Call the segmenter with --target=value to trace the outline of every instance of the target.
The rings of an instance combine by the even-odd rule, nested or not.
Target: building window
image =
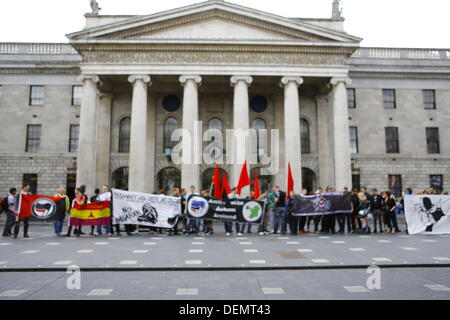
[[[357,127],[351,127],[349,128],[350,136],[350,143],[351,153],[355,154],[359,153],[358,138],[358,132]]]
[[[268,103],[267,99],[263,96],[254,96],[250,101],[250,107],[253,111],[257,113],[261,113],[267,110],[268,104]]]
[[[396,109],[396,93],[394,89],[383,89],[383,104],[385,109]]]
[[[207,190],[209,190],[213,191],[212,185],[212,181],[214,176],[215,170],[215,168],[207,168],[202,174],[202,178],[201,176],[202,182],[202,189]],[[224,169],[220,168],[219,167],[219,171],[220,181],[222,181],[224,174],[229,180],[229,176],[228,174]]]
[[[435,189],[437,194],[441,194],[443,191],[443,175],[430,175],[430,187],[434,188]]]
[[[208,123],[208,129],[216,130],[220,131],[223,136],[223,123],[221,119],[217,118],[212,118]],[[210,154],[211,158],[214,159],[219,159],[223,152],[224,151],[215,147],[211,149]],[[213,137],[211,141],[215,143],[215,138]],[[219,141],[216,143],[220,144],[223,142]]]
[[[175,112],[180,108],[181,104],[181,102],[179,98],[175,95],[167,95],[163,100],[163,107],[166,111],[171,112]]]
[[[397,198],[402,196],[402,176],[400,175],[389,175],[388,178],[388,183],[389,189],[396,198],[397,196]]]
[[[429,155],[430,154],[439,154],[440,152],[439,132],[439,128],[426,128],[427,149]]]
[[[44,86],[31,86],[30,89],[30,96],[29,105],[32,106],[40,106],[44,105]]]
[[[127,118],[123,118],[120,122],[119,129],[119,153],[129,153],[130,151],[130,143],[131,123],[131,118],[129,117],[125,117]]]
[[[348,108],[356,108],[356,98],[355,89],[353,88],[347,88],[347,96]]]
[[[70,125],[70,131],[69,148],[69,152],[78,152],[79,131],[79,125]]]
[[[172,192],[173,187],[181,187],[181,171],[176,168],[171,167],[163,169],[158,173],[158,181],[159,189],[164,191],[169,194]]]
[[[361,190],[361,187],[360,174],[353,174],[352,177],[352,185],[354,189],[357,188],[355,189]]]
[[[310,146],[310,128],[309,123],[306,119],[302,118],[300,120],[301,146],[301,150],[302,154],[309,154],[311,153]]]
[[[435,90],[423,90],[423,94],[424,108],[427,109],[436,109],[436,101]]]
[[[252,182],[251,186],[251,190],[254,191],[254,188],[255,172],[258,176],[258,180],[260,189],[261,194],[262,193],[267,190],[271,190],[273,186],[273,176],[269,175],[261,175],[261,169],[260,167],[256,167],[250,170],[250,178]]]
[[[35,153],[39,152],[40,147],[41,129],[41,125],[28,125],[27,127],[26,148],[26,152]]]
[[[178,122],[176,118],[170,117],[165,120],[164,125],[164,155],[169,156],[171,156],[173,147],[177,144],[177,142],[171,140],[172,133],[177,129],[178,129]]]
[[[267,129],[265,120],[260,118],[256,118],[258,119],[253,120],[252,127],[255,131],[256,129],[257,145],[257,150],[258,157],[266,154],[265,145],[261,139],[259,130],[263,130]]]
[[[70,173],[72,174],[67,174],[66,179],[66,193],[70,200],[71,201],[75,198],[76,182],[76,174]]]
[[[400,153],[399,146],[399,139],[398,128],[396,127],[387,127],[385,128],[386,142],[386,152],[389,153]]]
[[[82,86],[79,86],[77,85],[72,87],[72,106],[79,106],[81,105],[82,93]]]
[[[23,185],[25,184],[29,184],[30,186],[30,192],[33,194],[37,194],[38,180],[38,175],[36,174],[24,174],[23,177]]]
[[[126,190],[127,192],[128,188],[129,170],[129,168],[127,167],[123,167],[114,171],[112,175],[112,184],[115,189]]]

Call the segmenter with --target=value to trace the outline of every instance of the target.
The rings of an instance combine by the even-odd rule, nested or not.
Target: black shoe
[[[31,238],[27,235],[24,235],[24,238]]]

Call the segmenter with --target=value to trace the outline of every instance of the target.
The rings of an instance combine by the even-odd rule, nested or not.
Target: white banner
[[[405,212],[408,229],[409,234],[450,234],[450,196],[430,195],[411,195],[405,197]]]
[[[113,189],[112,203],[113,211],[113,224],[137,224],[147,226],[162,228],[173,228],[177,222],[181,212],[181,202],[180,198],[131,192]]]

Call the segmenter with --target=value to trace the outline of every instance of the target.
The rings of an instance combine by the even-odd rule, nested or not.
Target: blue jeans
[[[250,223],[240,223],[240,227],[238,231],[238,233],[244,233],[245,231],[246,228],[248,234],[251,230],[252,224]]]
[[[199,233],[201,225],[200,226],[200,221],[199,219],[189,218],[188,219],[186,227],[186,232],[189,233],[193,231],[195,233]]]
[[[225,222],[224,225],[226,234],[227,233],[232,233],[232,224],[234,223],[230,222]]]
[[[62,233],[63,223],[64,225],[64,220],[55,220],[54,223],[54,229],[56,234],[60,234]]]
[[[274,209],[274,222],[273,220],[274,226],[273,231],[274,233],[278,233],[278,229],[280,228],[281,225],[281,231],[282,233],[286,233],[287,232],[287,228],[285,218],[286,215],[285,208],[281,207],[278,207]]]

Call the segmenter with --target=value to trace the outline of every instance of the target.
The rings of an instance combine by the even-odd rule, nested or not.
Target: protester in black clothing
[[[21,220],[17,219],[14,229],[14,238],[17,238],[20,230],[20,225],[23,220],[24,226],[24,238],[29,238],[28,232],[29,226],[29,221],[30,217],[26,217]],[[30,188],[31,188],[29,184],[24,184],[21,191],[16,195],[15,208],[15,212],[18,218],[20,214],[19,209],[19,205],[22,193],[23,194],[29,194]]]
[[[289,224],[290,232],[291,235],[296,235],[298,234],[299,226],[299,217],[293,215],[293,210],[295,193],[292,191],[288,194],[290,195],[290,199],[288,199],[285,209],[286,211],[287,220]],[[302,227],[302,231],[303,229],[306,221],[305,217],[300,217],[300,220],[302,220],[303,225]]]
[[[307,219],[307,217],[303,216],[299,216],[301,217],[294,217],[298,220],[293,222],[297,225],[298,225],[298,229],[300,233],[306,233],[305,227]],[[302,195],[306,197],[308,193],[307,189],[303,189],[302,191]],[[294,195],[293,196],[292,194],[291,199],[293,199]],[[292,202],[291,207],[293,204]],[[288,213],[289,215],[289,210]],[[308,218],[310,218],[309,216]],[[292,231],[292,228],[291,229]]]
[[[377,222],[378,222],[380,229],[380,233],[384,232],[383,231],[383,227],[382,214],[385,204],[384,199],[382,196],[378,194],[377,189],[372,189],[370,200],[370,212],[372,213],[374,220],[374,233],[377,233]]]
[[[394,197],[389,190],[385,192],[386,197],[385,199],[386,213],[389,230],[390,233],[400,232],[399,228],[398,227],[395,209],[397,205],[396,201]]]
[[[91,203],[96,202],[100,202],[100,198],[99,197],[100,193],[100,189],[96,188],[94,192],[94,196],[91,197],[90,200]],[[91,226],[91,231],[90,235],[93,236],[94,234],[95,226]],[[101,228],[101,226],[98,226],[97,229],[97,233],[100,234],[102,233]]]
[[[358,227],[358,229],[362,229],[362,224],[358,216],[358,215],[360,208],[360,200],[358,196],[359,190],[355,188],[352,191],[351,201],[352,203],[352,214],[351,212],[352,228],[353,232],[356,233]]]

